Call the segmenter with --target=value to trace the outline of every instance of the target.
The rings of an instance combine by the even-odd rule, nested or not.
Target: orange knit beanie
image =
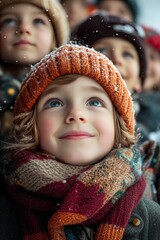
[[[0,1],[0,11],[6,7],[7,7],[12,4],[32,4],[44,10],[46,14],[50,20],[53,26],[53,29],[55,33],[56,43],[56,47],[58,47],[67,42],[69,38],[70,32],[69,25],[65,10],[64,9],[60,3],[56,0],[4,0]]]
[[[25,113],[31,111],[38,98],[47,86],[51,83],[57,78],[64,75],[71,74],[78,74],[86,76],[92,78],[96,81],[102,86],[109,96],[113,104],[120,115],[123,118],[130,133],[134,133],[134,114],[132,102],[130,95],[125,83],[117,69],[109,59],[103,55],[99,53],[93,49],[73,44],[67,44],[60,47],[54,51],[47,55],[38,63],[33,67],[31,71],[23,82],[21,87],[20,92],[17,98],[14,109],[14,115],[17,116],[18,114]]]

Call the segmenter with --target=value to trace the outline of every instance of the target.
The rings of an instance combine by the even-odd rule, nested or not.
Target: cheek
[[[11,32],[5,31],[3,31],[1,35],[0,33],[0,55],[2,59],[6,60],[6,58],[10,58],[8,59],[12,58],[11,53],[10,55],[10,50],[13,50],[13,45],[12,45],[14,40],[13,39],[14,34],[12,30],[9,31]]]
[[[133,76],[138,77],[139,77],[140,69],[140,68],[137,61],[136,61],[132,62],[132,64],[130,66],[130,73],[134,74],[133,75]]]
[[[152,67],[153,67],[154,72],[157,73],[157,74],[159,77],[160,80],[160,62],[155,62]]]
[[[103,118],[98,121],[97,121],[96,125],[97,123],[97,129],[100,135],[100,140],[103,145],[107,140],[108,143],[108,140],[112,142],[110,143],[113,143],[115,138],[115,133],[114,122],[113,117],[109,116],[108,116],[104,118]]]
[[[48,118],[41,116],[43,117],[39,117],[37,121],[38,130],[39,132],[40,138],[42,137],[46,139],[46,138],[54,133],[56,124],[53,118]]]
[[[10,38],[6,35],[8,34],[2,33],[4,34],[0,34],[0,47],[1,51],[5,51],[6,48],[8,44],[8,39]]]
[[[53,33],[52,29],[51,31],[42,31],[38,33],[39,37],[37,38],[39,43],[40,49],[40,50],[45,52],[47,53],[52,49],[53,49],[54,44],[55,46],[55,38],[53,34]]]

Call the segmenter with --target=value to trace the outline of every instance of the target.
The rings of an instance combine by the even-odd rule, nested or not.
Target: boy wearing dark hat
[[[145,78],[146,72],[146,61],[144,43],[143,36],[144,38],[144,31],[140,26],[136,27],[134,24],[116,16],[112,16],[103,11],[98,11],[91,15],[82,23],[76,28],[72,35],[72,39],[81,42],[82,44],[90,46],[99,51],[111,59],[115,65],[116,65],[124,79],[130,91],[133,92],[133,91],[140,92]]]

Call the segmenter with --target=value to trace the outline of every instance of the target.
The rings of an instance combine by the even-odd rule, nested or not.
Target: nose
[[[23,22],[21,22],[18,27],[17,31],[15,32],[18,34],[26,34],[24,33],[30,34],[31,32],[31,28],[30,24]]]
[[[65,122],[68,124],[76,122],[81,123],[85,123],[86,121],[86,117],[84,111],[79,108],[72,107],[69,111],[66,117]]]

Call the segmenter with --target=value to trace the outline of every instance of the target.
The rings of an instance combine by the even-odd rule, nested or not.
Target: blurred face
[[[54,43],[53,42],[54,37],[53,28],[51,23],[49,19],[41,9],[31,4],[26,4],[15,4],[5,8],[1,11],[0,18],[0,56],[3,61],[11,63],[15,63],[24,65],[33,64],[40,60],[44,55],[48,54],[53,47]]]
[[[72,29],[78,24],[85,19],[88,15],[88,11],[86,3],[84,3],[84,0],[66,0],[65,2],[64,0],[63,6],[67,14],[69,22],[71,29]]]
[[[103,158],[106,154],[110,152],[114,145],[115,134],[112,103],[103,88],[96,82],[92,79],[84,76],[80,76],[75,80],[66,84],[59,84],[55,83],[48,86],[39,98],[37,109],[37,123],[40,139],[40,147],[43,151],[54,155],[59,160],[66,163],[76,165],[87,165],[98,161]]]
[[[123,39],[118,38],[114,38],[110,37],[112,38],[106,38],[98,40],[98,41],[93,44],[93,48],[105,55],[114,63],[120,72],[127,85],[128,89],[131,91],[135,90],[136,91],[141,91],[141,81],[139,75],[140,72],[139,59],[137,52],[133,45],[129,42]]]
[[[108,12],[109,14],[125,18],[126,20],[133,21],[133,17],[131,12],[127,5],[126,5],[124,1],[120,0],[104,0],[100,3],[99,8],[101,9]]]
[[[148,45],[147,46],[147,51],[148,67],[147,77],[144,83],[144,87],[143,85],[144,90],[151,90],[157,87],[160,87],[160,53],[152,47]]]

